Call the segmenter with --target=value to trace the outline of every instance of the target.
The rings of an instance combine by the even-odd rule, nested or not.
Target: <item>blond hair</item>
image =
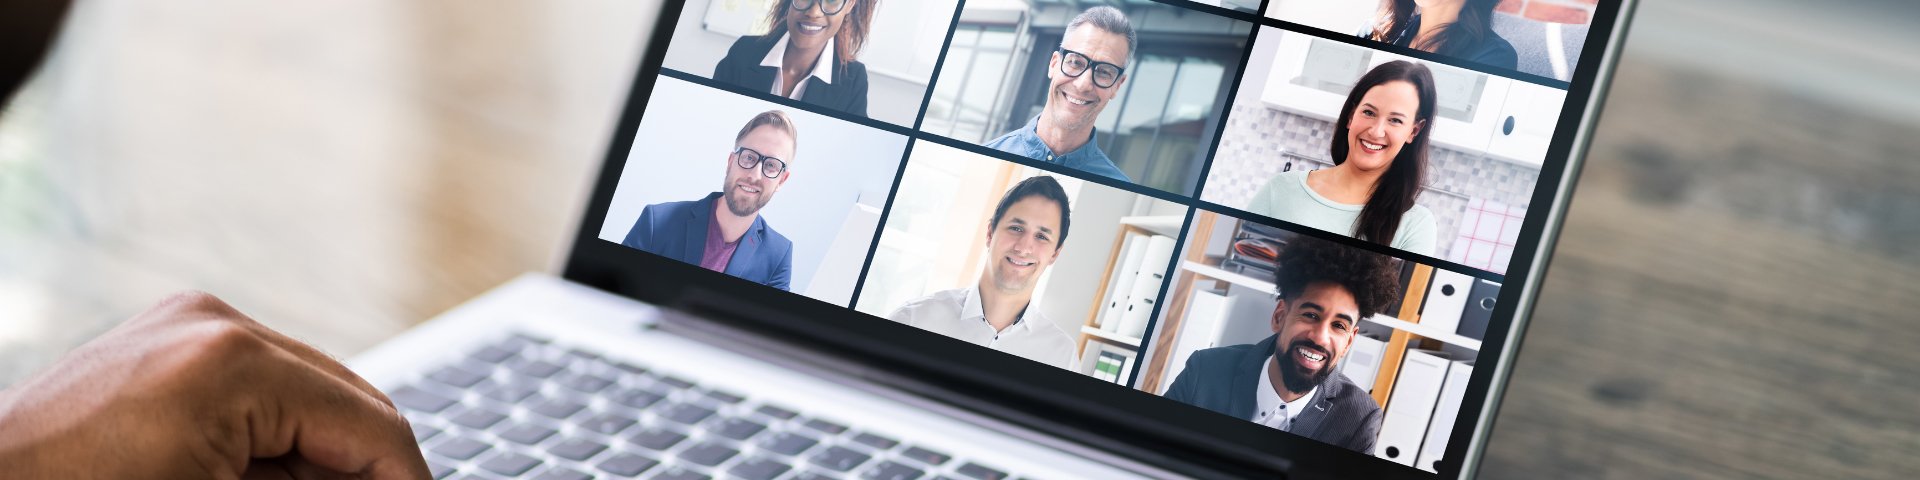
[[[763,126],[772,126],[781,130],[789,136],[796,151],[798,139],[797,129],[791,118],[781,110],[772,110],[757,114],[740,130],[736,137],[736,144],[742,140],[752,131]],[[790,161],[792,159],[782,159]]]

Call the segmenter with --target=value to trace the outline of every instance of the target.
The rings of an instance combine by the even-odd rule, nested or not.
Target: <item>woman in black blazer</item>
[[[854,59],[867,39],[877,0],[782,0],[769,12],[768,19],[773,28],[766,36],[741,36],[715,68],[712,79],[865,117],[866,113],[868,84],[865,66]]]

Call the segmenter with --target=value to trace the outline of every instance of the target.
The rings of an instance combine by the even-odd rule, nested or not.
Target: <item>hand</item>
[[[221,479],[312,478],[424,479],[430,476],[408,424],[383,394],[326,354],[262,326],[211,295],[195,292],[178,294],[68,354],[57,363],[0,392],[0,470],[9,478],[217,478]]]

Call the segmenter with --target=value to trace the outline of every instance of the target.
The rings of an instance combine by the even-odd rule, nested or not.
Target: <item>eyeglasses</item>
[[[842,12],[850,0],[793,0],[792,9],[796,11],[805,11],[814,7],[815,4],[820,4],[822,12],[827,15],[834,15]]]
[[[787,164],[783,161],[774,157],[763,156],[758,152],[746,147],[739,147],[734,151],[737,166],[743,169],[753,169],[758,167],[763,175],[768,178],[778,178],[787,170]]]
[[[1090,69],[1094,72],[1092,79],[1094,84],[1101,88],[1112,88],[1124,72],[1124,68],[1112,63],[1094,61],[1084,54],[1063,48],[1057,50],[1063,53],[1063,59],[1060,64],[1060,69],[1062,73],[1070,77],[1078,78]]]

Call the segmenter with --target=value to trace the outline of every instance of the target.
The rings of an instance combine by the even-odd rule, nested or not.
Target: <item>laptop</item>
[[[1632,1],[1475,1],[1419,9],[1412,1],[666,0],[561,269],[524,275],[349,360],[350,367],[388,394],[408,419],[436,479],[798,479],[1471,478],[1476,472],[1632,12]]]

